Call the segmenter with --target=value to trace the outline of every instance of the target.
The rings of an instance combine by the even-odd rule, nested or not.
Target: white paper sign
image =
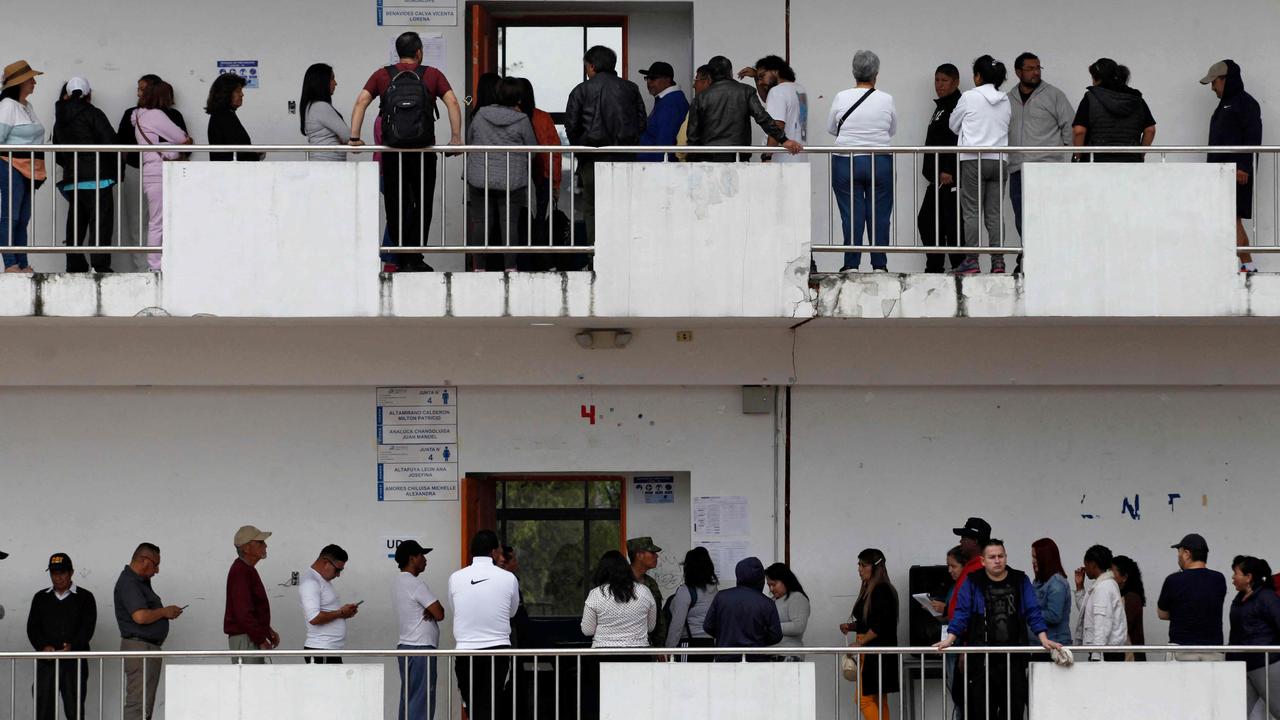
[[[459,465],[457,389],[452,387],[385,387],[376,389],[375,436],[377,453],[376,492],[378,501],[396,501],[425,500],[456,501],[458,497]]]
[[[703,547],[708,550],[716,569],[717,575],[722,578],[734,578],[737,563],[750,555],[750,540],[741,540],[706,540],[696,541],[696,545]]]
[[[377,0],[377,25],[382,26],[456,26],[458,22],[458,0]]]
[[[700,496],[693,499],[693,516],[692,535],[696,538],[744,538],[750,536],[749,523],[749,506],[747,498],[743,496]]]

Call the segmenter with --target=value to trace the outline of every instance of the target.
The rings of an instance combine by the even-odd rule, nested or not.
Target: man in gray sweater
[[[1075,109],[1061,90],[1042,80],[1042,68],[1039,58],[1031,52],[1024,52],[1016,58],[1014,66],[1019,82],[1008,94],[1012,109],[1009,128],[1009,146],[1024,146],[1063,147],[1072,145],[1072,126]],[[1047,151],[1043,153],[1021,154],[1010,154],[1008,187],[1017,231],[1020,238],[1022,233],[1022,167],[1025,162],[1065,162],[1069,157],[1068,153]],[[1020,254],[1015,273],[1021,273],[1022,259]]]

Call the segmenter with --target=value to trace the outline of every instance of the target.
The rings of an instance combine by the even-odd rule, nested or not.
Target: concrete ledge
[[[490,273],[401,273],[380,276],[379,316],[386,318],[564,318],[628,320],[633,316],[609,316],[601,313],[599,278],[592,272]],[[798,312],[797,318],[866,319],[1026,318],[1023,278],[1010,275],[978,275],[961,277],[937,274],[851,273],[821,276]],[[85,274],[0,274],[0,317],[132,317],[142,315],[171,315],[163,305],[163,276],[157,273]],[[1280,317],[1280,274],[1260,273],[1232,279],[1230,317]],[[760,319],[724,316],[724,320]]]

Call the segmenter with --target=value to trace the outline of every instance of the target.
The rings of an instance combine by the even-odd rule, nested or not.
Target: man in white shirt
[[[432,548],[424,548],[414,539],[402,541],[396,548],[395,559],[400,570],[392,583],[392,600],[399,627],[398,649],[436,649],[439,643],[439,623],[445,616],[442,605],[424,581],[418,579],[427,566],[426,555]],[[434,715],[436,691],[436,657],[417,656],[397,659],[402,686],[399,704],[398,720],[430,720]]]
[[[449,594],[454,620],[456,647],[460,650],[498,649],[511,647],[511,622],[519,606],[519,585],[516,576],[495,564],[502,556],[501,544],[493,530],[480,530],[469,543],[473,564],[452,574],[449,581]],[[511,658],[498,656],[457,657],[455,668],[457,682],[469,720],[496,720],[511,716],[510,680]]]
[[[342,604],[331,582],[342,574],[348,559],[348,554],[339,546],[331,544],[324,547],[315,561],[299,581],[299,601],[307,624],[304,649],[323,650],[340,650],[345,646],[346,630],[346,620],[357,614],[358,608],[356,604]],[[306,663],[325,664],[341,664],[341,657],[304,657]]]
[[[1112,572],[1112,552],[1105,546],[1095,545],[1086,550],[1083,566],[1075,570],[1075,602],[1077,609],[1077,617],[1074,644],[1088,646],[1118,646],[1127,644],[1127,624],[1122,595]],[[1092,652],[1089,660],[1124,661],[1124,652]],[[1085,577],[1094,582],[1085,590]]]
[[[757,87],[763,89],[766,109],[777,125],[784,130],[787,136],[803,144],[807,143],[807,119],[808,111],[807,90],[798,83],[793,69],[784,59],[775,55],[768,55],[758,60],[754,67],[740,71],[739,76],[748,75],[756,79]],[[763,155],[765,161],[790,163],[807,162],[807,156],[778,153]],[[778,146],[776,140],[768,138],[768,146]]]

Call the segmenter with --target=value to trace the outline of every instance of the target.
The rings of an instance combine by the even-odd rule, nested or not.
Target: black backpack
[[[425,67],[420,65],[412,70],[397,71],[395,66],[387,66],[386,70],[391,77],[390,84],[379,100],[383,142],[389,147],[404,148],[416,148],[429,147],[435,144],[434,123],[437,112],[435,98],[430,95],[424,84]]]

